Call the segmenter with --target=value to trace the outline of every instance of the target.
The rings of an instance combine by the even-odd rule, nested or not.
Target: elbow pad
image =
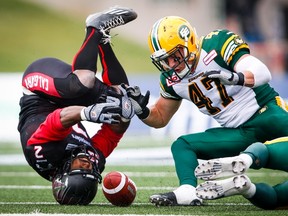
[[[250,55],[241,60],[236,64],[235,71],[238,72],[250,71],[254,76],[254,84],[253,88],[267,83],[272,79],[271,74],[268,68],[265,64],[255,57]]]

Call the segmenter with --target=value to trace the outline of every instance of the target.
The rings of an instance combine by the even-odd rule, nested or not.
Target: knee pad
[[[176,150],[177,151],[179,145],[178,142],[179,144],[179,139],[178,139],[176,140],[172,143],[172,144],[170,148],[173,155],[173,152],[174,154]]]
[[[181,155],[181,152],[186,151],[188,147],[188,145],[186,141],[180,137],[172,143],[171,148],[172,155],[179,154],[179,151]]]
[[[75,74],[71,73],[65,78],[55,78],[54,80],[56,89],[63,98],[74,98],[79,97],[83,95],[90,90],[89,89],[81,83],[79,79]]]
[[[259,169],[265,166],[267,162],[269,155],[266,145],[260,142],[259,142],[251,144],[248,148],[245,149],[243,153],[245,153],[251,156],[253,160],[253,165],[252,163],[251,168],[255,169]]]

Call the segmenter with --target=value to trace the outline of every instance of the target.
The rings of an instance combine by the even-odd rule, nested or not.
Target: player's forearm
[[[251,87],[253,87],[255,83],[254,76],[252,72],[248,71],[241,72],[244,74],[244,86]]]
[[[72,126],[77,123],[81,121],[81,115],[80,117],[81,110],[85,107],[81,106],[71,106],[63,108],[60,114],[60,120],[64,128],[67,128]]]
[[[157,128],[161,128],[166,126],[168,124],[169,120],[165,121],[163,117],[159,111],[159,110],[154,107],[156,106],[151,106],[153,107],[149,107],[150,111],[150,112],[149,116],[145,119],[142,119],[143,122],[147,125],[151,127]]]
[[[120,123],[118,124],[113,124],[109,125],[112,131],[113,131],[118,134],[124,134],[128,128],[130,124],[130,121],[126,122],[120,121]]]
[[[161,128],[166,126],[169,122],[178,109],[181,103],[181,99],[180,101],[176,100],[168,99],[161,96],[162,97],[159,97],[155,104],[149,107],[150,112],[148,117],[142,120],[144,123],[151,127],[157,128]]]

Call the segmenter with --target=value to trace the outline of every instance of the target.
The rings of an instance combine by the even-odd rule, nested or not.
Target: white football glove
[[[90,106],[86,107],[81,110],[81,119],[87,121],[99,123],[118,124],[120,123],[120,118],[121,108],[115,103],[97,103],[99,104],[94,104]]]
[[[212,79],[216,79],[215,78],[219,79],[222,84],[227,85],[239,85],[243,86],[244,84],[244,74],[239,72],[239,73],[227,71],[215,70],[210,70],[212,71],[207,71],[203,74],[206,76]]]

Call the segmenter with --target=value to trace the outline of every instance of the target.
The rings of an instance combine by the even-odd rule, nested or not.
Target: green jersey
[[[275,98],[278,94],[268,83],[255,88],[251,88],[237,85],[222,85],[218,79],[211,79],[203,75],[205,71],[215,70],[230,71],[234,72],[234,67],[237,61],[245,54],[249,54],[249,46],[237,35],[232,32],[225,30],[217,30],[210,33],[201,39],[201,44],[199,58],[198,62],[193,73],[188,74],[184,79],[171,82],[162,75],[160,77],[161,95],[165,98],[180,100],[185,99],[194,103],[202,113],[212,116],[219,124],[225,127],[235,128],[244,123],[263,106],[269,101]]]

